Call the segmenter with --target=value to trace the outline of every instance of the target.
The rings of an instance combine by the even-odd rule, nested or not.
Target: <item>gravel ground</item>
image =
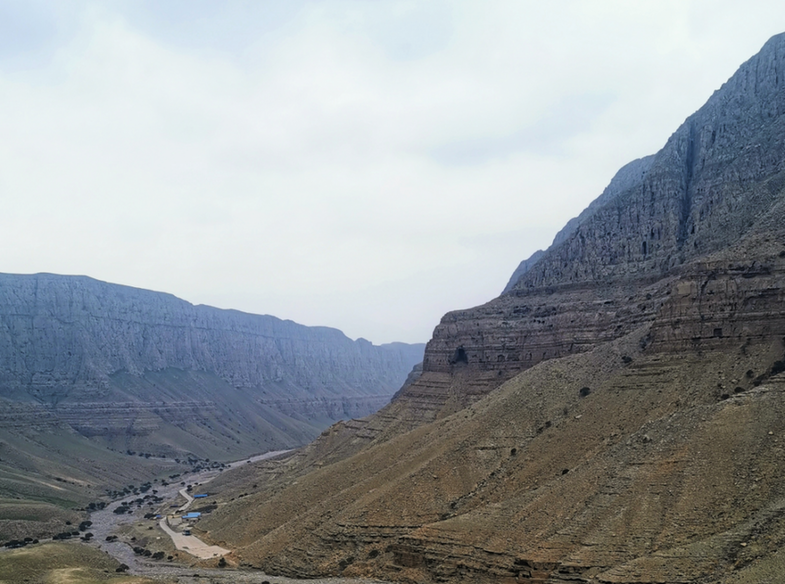
[[[113,512],[122,502],[135,499],[138,495],[132,495],[107,505],[105,509],[94,512],[90,517],[92,524],[88,530],[94,534],[93,540],[87,544],[107,552],[118,561],[129,566],[129,573],[153,579],[184,584],[261,584],[265,582],[272,584],[372,584],[380,582],[372,580],[334,578],[302,580],[270,576],[256,570],[211,569],[163,561],[155,561],[135,554],[129,545],[121,541],[109,542],[105,541],[106,537],[117,533],[118,527],[139,522],[150,509],[144,506],[130,514],[117,514]],[[179,491],[181,487],[180,483],[164,486],[156,485],[157,496],[169,501],[171,505],[181,502]],[[187,482],[204,484],[219,474],[216,470],[209,470],[184,477]],[[281,454],[286,451],[278,451],[252,457],[251,461],[261,460]],[[229,466],[236,466],[246,463],[244,459]],[[161,534],[165,536],[163,531],[157,528]]]

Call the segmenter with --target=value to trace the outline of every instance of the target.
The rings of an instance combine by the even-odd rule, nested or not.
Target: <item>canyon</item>
[[[335,421],[367,415],[385,405],[422,358],[423,346],[398,343],[377,346],[363,339],[351,340],[337,329],[305,326],[279,318],[191,304],[172,295],[107,283],[81,276],[0,274],[0,506],[0,537],[29,532],[20,517],[40,517],[39,506],[57,521],[77,518],[68,508],[79,508],[103,495],[106,489],[183,471],[199,461],[230,461],[264,452],[302,446]],[[32,525],[36,538],[52,531],[51,521],[41,519]],[[32,506],[37,512],[25,513],[24,504]]]
[[[134,437],[150,434],[159,426],[201,416],[230,415],[247,424],[257,423],[256,434],[268,434],[271,445],[286,447],[303,442],[331,422],[347,417],[367,415],[381,407],[400,386],[414,365],[421,361],[422,346],[399,343],[376,346],[362,339],[353,341],[334,328],[305,326],[273,317],[193,305],[168,294],[109,284],[84,277],[0,274],[0,398],[26,405],[41,422],[51,418],[69,424],[85,436],[111,438],[118,433],[126,446],[136,449]],[[7,422],[21,419],[15,414]]]
[[[785,35],[776,35],[679,127],[659,152],[623,168],[599,199],[567,226],[548,249],[523,262],[501,296],[481,306],[445,314],[426,347],[422,367],[386,407],[366,418],[338,422],[286,460],[251,465],[215,479],[219,508],[200,524],[200,537],[234,550],[233,563],[293,577],[362,576],[409,582],[650,583],[661,582],[759,582],[785,571],[785,492],[783,488],[785,433],[785,54]]]

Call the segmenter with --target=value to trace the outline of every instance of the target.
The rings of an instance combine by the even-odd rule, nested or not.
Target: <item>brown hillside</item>
[[[413,582],[762,582],[785,565],[779,549],[785,541],[785,193],[785,34],[774,38],[673,135],[641,180],[584,218],[571,235],[530,267],[510,292],[482,307],[446,314],[427,347],[422,376],[376,416],[335,425],[311,445],[286,461],[245,468],[213,482],[222,506],[199,524],[206,536],[235,549],[240,560],[274,573],[311,577],[329,574],[362,575]]]

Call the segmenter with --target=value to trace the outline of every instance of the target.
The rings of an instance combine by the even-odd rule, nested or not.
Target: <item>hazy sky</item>
[[[398,340],[424,343],[445,311],[481,304],[499,294],[519,261],[548,244],[560,227],[599,195],[621,164],[659,150],[672,132],[772,35],[785,30],[785,2],[696,0],[250,1],[158,0],[76,1],[0,0],[0,267],[0,272],[84,274],[103,280],[172,293],[191,302],[274,315],[310,325],[333,326],[376,343]]]

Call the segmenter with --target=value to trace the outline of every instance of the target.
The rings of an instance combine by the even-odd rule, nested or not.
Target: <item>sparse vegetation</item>
[[[127,565],[119,563],[106,554],[91,547],[80,544],[48,543],[21,550],[12,550],[0,555],[0,581],[11,583],[52,583],[59,582],[71,584],[95,584],[100,582],[117,583],[153,584],[153,580],[137,577],[130,578],[124,574],[128,569]]]

